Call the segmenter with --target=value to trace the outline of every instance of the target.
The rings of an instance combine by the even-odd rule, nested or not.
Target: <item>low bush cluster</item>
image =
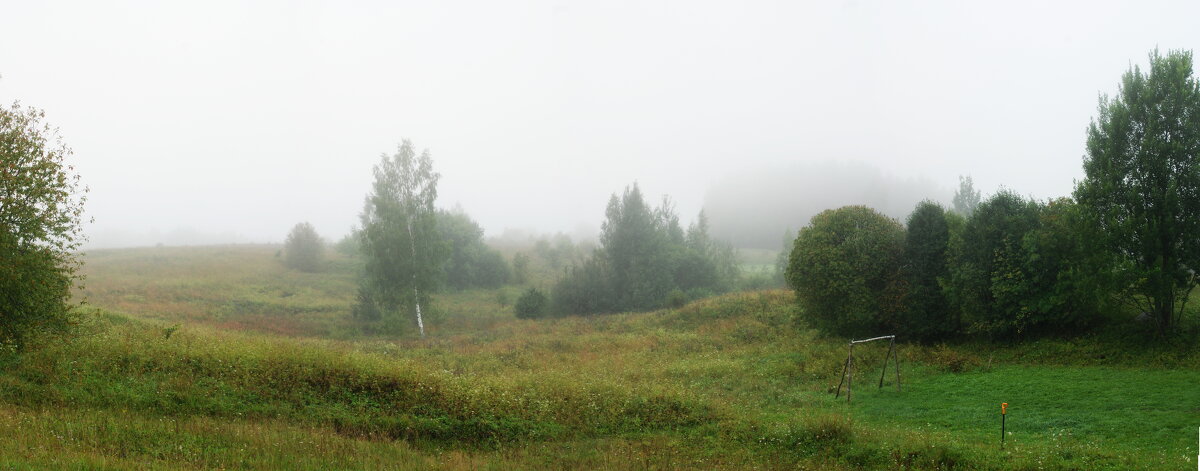
[[[669,306],[680,306],[687,301],[734,289],[739,273],[734,250],[730,244],[712,239],[709,235],[707,219],[702,211],[685,233],[669,200],[665,199],[657,209],[646,203],[638,186],[634,184],[619,197],[614,194],[608,205],[600,239],[601,245],[589,258],[569,267],[554,287],[552,297],[553,312],[557,314],[591,314],[654,309]]]

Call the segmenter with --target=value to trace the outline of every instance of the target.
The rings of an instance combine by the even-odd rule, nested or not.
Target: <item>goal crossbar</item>
[[[896,335],[889,335],[885,336],[881,336],[867,339],[857,340],[851,340],[849,344],[856,344],[865,343],[878,340],[887,339],[894,339]]]

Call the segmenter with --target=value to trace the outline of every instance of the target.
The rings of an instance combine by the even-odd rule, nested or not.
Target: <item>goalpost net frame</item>
[[[839,398],[843,382],[846,386],[847,398],[847,402],[851,401],[851,388],[854,363],[853,349],[856,344],[866,343],[881,340],[889,340],[889,347],[884,359],[878,388],[882,389],[883,383],[886,375],[889,358],[894,360],[896,377],[896,383],[897,391],[901,392],[901,381],[898,354],[895,343],[895,335],[887,335],[872,338],[857,340],[851,339],[848,345],[848,356],[844,363],[842,372],[837,389],[835,394],[835,398]]]

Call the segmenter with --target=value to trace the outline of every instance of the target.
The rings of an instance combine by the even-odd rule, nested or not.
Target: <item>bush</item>
[[[665,302],[666,305],[672,308],[680,308],[687,304],[688,300],[688,296],[681,289],[675,289],[669,293]]]
[[[552,301],[555,311],[561,314],[586,314],[616,311],[615,295],[608,274],[610,270],[601,257],[593,256],[577,266],[572,266],[567,269],[564,275],[555,283],[552,293]]]
[[[523,319],[540,318],[545,316],[548,303],[547,297],[540,291],[535,288],[530,288],[521,295],[517,300],[514,306],[516,317]]]
[[[284,260],[286,265],[293,269],[306,272],[314,272],[320,269],[324,254],[324,243],[317,233],[312,225],[306,222],[295,224],[287,237],[284,248]]]
[[[833,210],[827,210],[813,217],[811,224],[800,231],[794,244],[785,276],[805,314],[823,329],[847,335],[873,334],[894,328],[894,315],[899,308],[897,300],[900,296],[899,265],[905,234],[898,222],[864,206],[848,206]]]

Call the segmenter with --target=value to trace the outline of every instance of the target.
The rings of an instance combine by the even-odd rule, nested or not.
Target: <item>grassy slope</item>
[[[356,288],[357,260],[327,251],[325,268],[317,274],[286,270],[279,257],[280,245],[239,245],[209,247],[161,247],[115,250],[97,250],[88,254],[84,272],[87,278],[81,294],[90,304],[143,319],[177,323],[200,324],[231,330],[244,330],[299,337],[340,338],[361,338],[363,329],[349,318]],[[507,287],[501,290],[480,290],[438,295],[433,330],[443,332],[485,330],[499,320],[513,318],[508,309],[497,302],[501,291],[510,304],[520,294],[519,287]]]
[[[1177,469],[1195,467],[1194,427],[1200,420],[1196,397],[1200,362],[1195,350],[1167,350],[1130,355],[1090,340],[1046,341],[1024,346],[903,347],[905,392],[870,387],[877,368],[861,375],[851,406],[830,397],[844,354],[844,343],[795,326],[790,294],[778,291],[727,296],[695,303],[676,311],[537,321],[515,320],[488,290],[441,296],[443,316],[428,340],[365,338],[345,319],[353,286],[352,262],[336,259],[324,274],[296,274],[283,271],[269,246],[115,251],[92,255],[88,290],[93,304],[130,313],[92,317],[83,336],[54,342],[0,364],[0,466],[192,467],[287,468],[596,469],[737,468]],[[1009,448],[999,451],[996,406],[1011,403]],[[861,364],[876,368],[883,348],[862,348]],[[272,332],[311,338],[285,338],[252,331]],[[245,312],[227,306],[257,305]]]

